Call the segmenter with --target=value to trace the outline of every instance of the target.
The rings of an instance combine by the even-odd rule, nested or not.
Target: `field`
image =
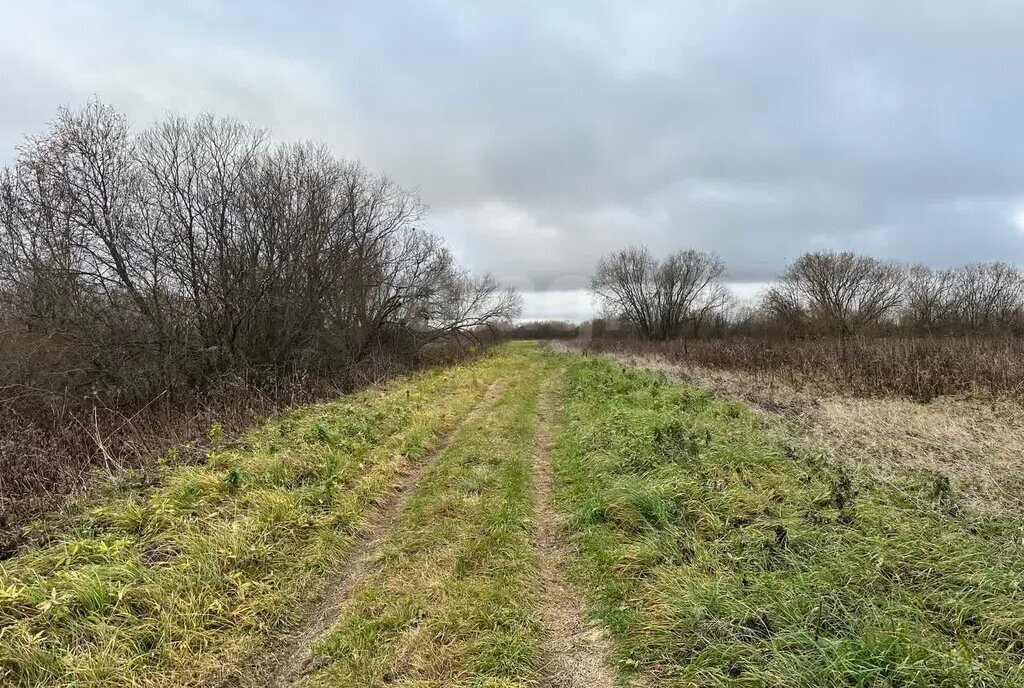
[[[1011,423],[990,417],[988,444],[963,457],[957,471],[945,470],[941,448],[918,460],[906,436],[890,440],[910,457],[896,462],[875,428],[881,419],[917,418],[922,448],[940,442],[939,425],[966,447],[977,424],[965,415],[959,430],[920,415],[941,412],[943,401],[883,400],[844,426],[833,419],[858,400],[830,396],[833,411],[802,412],[797,389],[787,405],[759,394],[749,380],[674,367],[656,359],[621,360],[519,342],[490,350],[475,361],[408,376],[332,402],[294,409],[234,438],[213,431],[208,455],[167,453],[155,473],[113,472],[91,493],[31,525],[19,550],[0,564],[0,683],[23,686],[1014,686],[1024,684],[1024,550],[1014,473]],[[990,413],[1011,412],[993,400]]]

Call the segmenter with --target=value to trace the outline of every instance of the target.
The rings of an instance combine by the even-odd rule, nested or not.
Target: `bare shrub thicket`
[[[938,270],[921,266],[906,266],[848,253],[814,253],[802,255],[785,269],[756,305],[738,306],[717,281],[725,268],[715,261],[714,299],[696,299],[710,308],[689,320],[699,326],[674,329],[671,334],[644,326],[632,312],[655,312],[661,302],[653,261],[645,249],[631,249],[608,256],[597,265],[594,291],[614,318],[598,320],[580,329],[589,335],[591,349],[657,353],[681,363],[742,370],[768,382],[809,383],[834,391],[874,395],[900,394],[925,399],[944,394],[977,393],[1020,398],[1024,389],[1024,269],[998,262]]]
[[[26,141],[12,166],[0,175],[0,412],[7,443],[0,443],[0,488],[6,499],[31,489],[35,480],[28,445],[12,435],[47,438],[67,432],[76,437],[44,453],[54,465],[104,455],[103,436],[158,409],[166,416],[174,408],[198,410],[202,397],[221,387],[268,390],[303,389],[302,398],[310,397],[314,380],[330,380],[330,389],[347,388],[412,364],[445,342],[474,340],[486,328],[519,315],[519,296],[488,277],[473,277],[460,268],[440,239],[418,227],[425,210],[415,193],[313,144],[274,144],[265,131],[228,119],[170,117],[141,132],[133,131],[123,114],[95,101],[80,110],[62,110],[47,132]],[[39,472],[41,485],[58,486],[60,469]],[[99,422],[96,409],[107,409],[121,421]]]
[[[579,336],[579,325],[571,322],[558,320],[547,320],[545,321],[532,321],[519,323],[500,329],[499,336],[504,339],[519,340],[559,340],[574,339]]]

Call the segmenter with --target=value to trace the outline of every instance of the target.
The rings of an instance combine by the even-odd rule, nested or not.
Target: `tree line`
[[[912,266],[846,252],[807,252],[788,265],[754,305],[741,305],[724,283],[725,265],[717,255],[693,250],[677,251],[657,260],[646,247],[638,246],[615,251],[599,260],[590,286],[605,315],[645,339],[660,340],[736,333],[802,335],[824,334],[841,336],[896,332],[920,335],[943,334],[1024,334],[1024,268],[1000,262],[967,265],[946,269]]]
[[[140,398],[165,390],[193,389],[224,373],[239,371],[337,371],[372,356],[413,357],[438,340],[471,340],[483,328],[518,316],[521,298],[488,276],[474,277],[459,266],[440,238],[420,228],[426,209],[414,192],[312,143],[274,143],[266,131],[228,118],[170,116],[142,130],[133,130],[125,116],[108,105],[93,101],[81,109],[62,109],[46,133],[27,139],[0,178],[0,383],[8,398],[22,390],[84,389]]]

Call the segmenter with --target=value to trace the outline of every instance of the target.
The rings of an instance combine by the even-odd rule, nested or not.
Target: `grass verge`
[[[424,373],[334,402],[295,410],[191,463],[171,457],[154,488],[131,489],[112,484],[98,505],[74,513],[36,536],[36,542],[0,565],[0,683],[28,686],[210,685],[235,663],[294,627],[333,563],[347,553],[367,515],[393,485],[408,463],[424,455],[441,434],[455,426],[494,380],[510,374],[519,360],[506,350],[468,365]]]
[[[531,513],[530,476],[538,395],[542,380],[557,363],[554,356],[539,355],[533,347],[518,346],[520,355],[515,379],[490,412],[464,427],[432,465],[411,499],[401,524],[385,547],[379,567],[358,587],[333,628],[314,652],[319,669],[309,677],[308,685],[516,686],[529,684],[537,674],[539,625],[533,612],[536,563],[528,532]]]
[[[561,488],[557,496],[579,553],[572,572],[600,618],[609,626],[618,642],[619,662],[668,686],[1014,686],[1024,684],[1024,554],[1019,520],[1008,518],[969,518],[949,506],[941,484],[932,481],[898,491],[844,470],[825,458],[794,450],[780,426],[769,425],[745,407],[643,370],[626,370],[606,359],[576,359],[567,369],[564,428],[556,447],[555,466]]]

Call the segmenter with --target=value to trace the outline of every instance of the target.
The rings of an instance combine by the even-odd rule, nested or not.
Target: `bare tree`
[[[442,281],[436,298],[425,304],[427,309],[422,312],[423,317],[417,330],[425,341],[434,341],[443,337],[480,342],[479,331],[484,330],[493,332],[496,327],[509,324],[520,315],[522,308],[522,296],[513,289],[503,288],[491,275],[475,278],[464,272],[452,271]]]
[[[894,312],[901,303],[903,291],[902,269],[897,266],[848,252],[840,253],[825,252],[804,254],[788,267],[780,277],[778,285],[767,292],[764,301],[765,308],[787,322],[818,327],[843,335],[853,334],[878,323]]]
[[[956,294],[957,274],[955,270],[938,270],[923,266],[913,266],[907,273],[905,300],[901,321],[914,332],[925,333],[935,332],[952,326],[957,318]]]
[[[637,246],[614,252],[602,258],[597,264],[591,287],[606,313],[632,325],[645,338],[666,340],[680,336],[688,326],[695,333],[728,303],[729,293],[721,281],[725,265],[716,255],[689,250],[672,253],[662,261],[655,260],[646,248]]]
[[[968,331],[989,331],[995,329],[1007,329],[1021,326],[1024,319],[1024,272],[1018,267],[996,261],[995,263],[968,265],[955,271],[951,290],[953,303],[960,326]]]

